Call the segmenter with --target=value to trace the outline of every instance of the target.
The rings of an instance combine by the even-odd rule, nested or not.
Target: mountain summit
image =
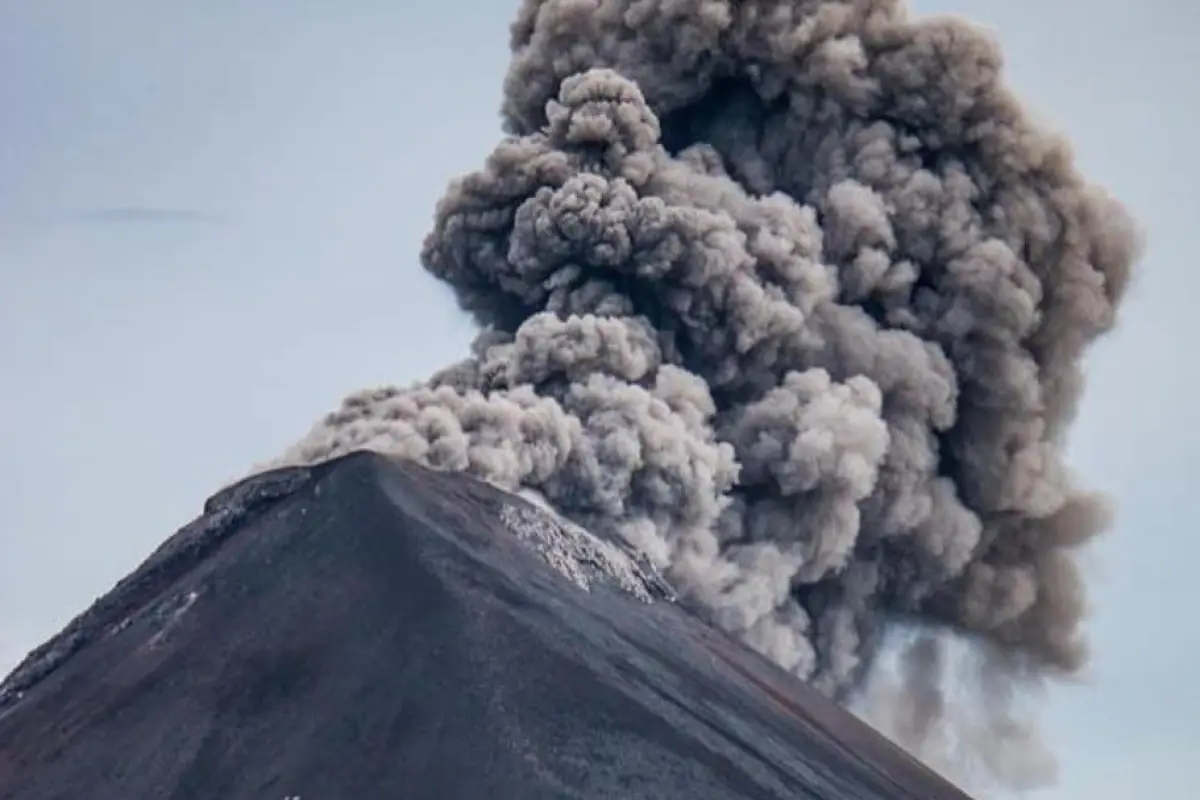
[[[624,549],[571,525],[544,508],[464,475],[444,473],[361,451],[315,466],[277,470],[252,477],[210,498],[201,517],[179,531],[124,580],[24,661],[0,686],[0,796],[13,800],[254,800],[360,798],[533,800],[567,798],[738,800],[829,798],[962,800],[967,797],[843,710],[733,639],[689,614],[654,570]]]

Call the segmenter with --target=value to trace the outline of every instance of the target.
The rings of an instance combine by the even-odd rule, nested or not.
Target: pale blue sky
[[[445,3],[183,0],[0,0],[0,314],[0,672],[107,588],[175,528],[194,516],[207,492],[290,443],[350,388],[420,377],[464,351],[471,332],[446,293],[420,272],[416,253],[447,178],[478,165],[497,139],[499,91],[513,2],[460,0]],[[1200,36],[1200,7],[1180,0],[921,0],[918,11],[956,11],[997,26],[1017,88],[1051,123],[1074,136],[1084,168],[1126,200],[1148,229],[1149,248],[1120,332],[1095,352],[1090,393],[1074,437],[1073,462],[1087,480],[1116,494],[1120,524],[1093,556],[1096,660],[1084,687],[1058,693],[1049,707],[1050,733],[1063,759],[1063,785],[1046,796],[1067,800],[1193,797],[1188,778],[1200,776],[1191,755],[1200,744],[1200,687],[1190,678],[1200,657],[1200,547],[1194,459],[1200,438],[1190,424],[1192,392],[1200,389],[1200,345],[1187,326],[1190,292],[1200,290],[1185,244],[1197,214],[1198,151],[1185,143],[1200,124],[1200,68],[1191,48]]]

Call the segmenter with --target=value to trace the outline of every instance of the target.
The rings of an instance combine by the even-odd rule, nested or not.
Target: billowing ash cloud
[[[787,669],[843,701],[859,691],[891,621],[957,633],[988,655],[987,675],[1032,682],[1077,672],[1086,656],[1079,625],[1087,607],[1074,553],[1107,524],[1103,500],[1075,487],[1062,459],[1062,441],[1082,388],[1081,356],[1112,324],[1139,248],[1134,225],[1120,205],[1079,176],[1066,142],[1039,129],[1000,80],[1001,58],[995,41],[959,20],[911,21],[900,3],[761,0],[526,0],[512,29],[513,56],[502,104],[508,133],[480,169],[455,182],[439,204],[422,261],[484,328],[470,357],[420,385],[355,393],[279,461],[311,462],[365,446],[480,476],[504,487],[536,489],[566,515],[593,529],[621,536],[655,560],[692,603]],[[926,732],[945,712],[926,671],[909,668],[926,720],[905,725]],[[927,644],[910,650],[913,665],[936,662]],[[1007,707],[993,691],[986,712],[1001,720]]]

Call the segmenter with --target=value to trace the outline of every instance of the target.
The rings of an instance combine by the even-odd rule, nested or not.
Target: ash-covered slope
[[[653,573],[616,547],[559,523],[535,506],[463,475],[444,474],[362,452],[323,464],[260,475],[211,499],[202,517],[179,532],[128,578],[23,663],[0,687],[0,796],[9,800],[364,799],[712,798],[960,798],[964,796],[852,717],[755,653],[688,614]]]

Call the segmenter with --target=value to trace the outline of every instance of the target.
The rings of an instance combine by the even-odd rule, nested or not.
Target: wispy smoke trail
[[[526,0],[512,29],[513,56],[502,105],[508,135],[478,170],[453,184],[439,205],[422,261],[484,328],[471,357],[417,386],[355,393],[279,461],[311,462],[363,447],[409,456],[442,469],[468,471],[508,488],[531,487],[584,525],[622,536],[655,559],[693,603],[775,661],[837,698],[850,699],[868,675],[889,620],[900,619],[976,641],[997,688],[1076,673],[1086,658],[1079,624],[1087,606],[1074,552],[1106,526],[1103,500],[1074,486],[1062,458],[1062,441],[1082,389],[1081,358],[1088,344],[1112,326],[1140,243],[1123,207],[1079,176],[1066,142],[1039,129],[1002,82],[996,42],[959,20],[911,21],[900,3],[887,0]],[[918,740],[947,717],[936,677],[936,652],[925,644],[908,652],[910,698],[923,697],[905,725]],[[1014,785],[1029,780],[1028,770],[994,765],[995,778]],[[993,692],[980,711],[1002,721],[1010,705]]]

